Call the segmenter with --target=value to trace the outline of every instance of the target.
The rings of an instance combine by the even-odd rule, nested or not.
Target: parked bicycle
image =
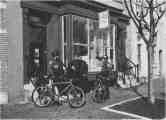
[[[95,87],[92,94],[92,98],[94,102],[101,103],[105,102],[105,100],[109,98],[109,90],[108,86],[106,86],[103,82],[103,78],[99,78],[101,77],[99,76],[96,77]]]
[[[46,107],[54,103],[54,102],[63,103],[67,103],[71,106],[69,107],[78,108],[84,105],[85,103],[85,94],[83,90],[79,87],[74,85],[73,83],[73,79],[68,80],[70,81],[62,82],[53,82],[51,75],[49,76],[45,76],[45,79],[49,81],[49,84],[48,84],[44,86],[40,86],[34,89],[34,90],[32,94],[32,100],[35,105],[41,107]],[[57,93],[57,86],[62,86],[65,85],[65,87]],[[63,78],[66,79],[68,78]]]
[[[71,61],[67,67],[59,60],[61,59],[55,59],[51,61],[50,67],[52,71],[49,74],[49,75],[40,76],[37,81],[41,84],[37,84],[33,92],[32,93],[32,100],[36,106],[42,107],[46,107],[54,103],[55,102],[57,102],[61,104],[65,102],[69,103],[70,106],[74,108],[77,108],[83,106],[85,102],[85,94],[83,90],[79,85],[78,87],[78,81],[79,81],[85,78],[84,76],[84,72],[80,73],[82,72],[77,68],[78,66],[74,64],[70,64],[74,62]],[[45,81],[44,84],[42,84],[40,83],[41,81]],[[78,73],[79,70],[79,75]]]
[[[110,96],[109,95],[110,91],[109,93],[109,87],[107,86],[111,86],[116,84],[116,72],[113,71],[113,65],[108,62],[108,56],[103,56],[105,57],[99,57],[96,59],[102,60],[103,64],[102,62],[102,68],[100,72],[96,75],[96,81],[94,86],[95,86],[93,93],[92,98],[94,101],[94,102],[101,103],[105,102],[108,98],[109,99]]]

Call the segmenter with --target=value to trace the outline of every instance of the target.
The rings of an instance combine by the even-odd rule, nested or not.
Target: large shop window
[[[97,53],[97,49],[99,46],[98,47],[96,32],[98,28],[98,22],[99,21],[77,16],[75,16],[73,14],[73,35],[72,48],[73,58],[77,58],[78,57],[83,60],[88,64],[88,70],[91,71],[97,70],[98,65],[99,66],[101,67],[101,65],[97,64],[100,62],[96,59]]]
[[[62,21],[63,27],[63,31],[62,29],[63,35],[63,59],[66,64],[68,60],[67,61],[69,55],[73,57],[71,58],[74,59],[78,58],[84,60],[88,65],[88,70],[91,71],[100,71],[102,64],[98,59],[95,58],[98,56],[102,56],[106,53],[105,52],[107,46],[107,55],[110,55],[110,49],[114,48],[112,47],[113,42],[112,44],[113,39],[111,35],[114,31],[112,26],[111,29],[107,29],[106,31],[99,30],[98,25],[98,21],[96,20],[91,19],[74,15],[72,15],[72,24],[69,25],[67,21],[70,21],[68,15],[64,15],[66,16],[63,16],[63,23]],[[73,38],[69,40],[66,36],[70,33],[72,33],[70,37]],[[68,28],[66,27],[67,25],[68,27]],[[70,53],[71,51],[71,55]]]

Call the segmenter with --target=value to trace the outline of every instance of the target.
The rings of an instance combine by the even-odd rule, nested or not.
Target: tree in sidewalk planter
[[[141,36],[145,43],[147,48],[148,58],[148,97],[151,103],[155,103],[155,99],[153,93],[153,86],[152,82],[153,72],[152,66],[154,59],[153,57],[154,53],[154,49],[156,45],[157,35],[157,27],[159,23],[159,22],[164,15],[166,11],[166,6],[165,8],[166,2],[165,0],[139,0],[139,2],[135,2],[135,0],[123,0],[124,4],[125,7],[128,13],[136,27],[139,34]],[[135,9],[135,8],[137,8],[139,9]],[[136,4],[136,7],[135,6]]]

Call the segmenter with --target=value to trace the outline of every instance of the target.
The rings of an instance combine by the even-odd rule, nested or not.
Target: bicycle
[[[44,86],[40,86],[34,89],[34,91],[32,93],[32,100],[35,105],[39,107],[47,107],[52,104],[56,101],[60,103],[64,103],[62,102],[68,103],[70,107],[74,108],[78,108],[83,106],[85,103],[85,94],[83,90],[79,87],[74,85],[72,81],[74,80],[72,79],[68,80],[70,81],[60,82],[53,82],[53,79],[49,76],[45,76],[45,79],[49,80],[49,84],[48,84]],[[66,85],[62,90],[61,89],[58,95],[56,92],[55,87],[59,85],[59,86]],[[39,94],[37,98],[35,98],[36,93],[37,94]]]
[[[114,80],[113,81],[111,77],[113,72],[112,69],[114,67],[110,68],[108,66],[109,63],[111,67],[112,63],[111,65],[108,61],[108,56],[103,56],[105,57],[97,57],[97,59],[102,60],[103,60],[103,63],[101,71],[96,75],[96,81],[94,86],[95,86],[93,91],[92,98],[94,102],[101,103],[105,102],[109,97],[109,90],[108,86],[110,83],[113,84]],[[111,78],[111,82],[110,80]]]
[[[98,76],[97,78],[96,76],[96,80],[95,87],[92,94],[92,98],[94,102],[101,103],[105,102],[105,100],[109,98],[109,88],[104,84],[103,79],[104,78],[102,78]]]

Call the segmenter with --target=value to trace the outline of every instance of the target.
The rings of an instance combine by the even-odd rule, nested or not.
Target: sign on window
[[[99,15],[99,28],[107,28],[109,25],[109,10],[108,10],[101,12],[97,15]]]

